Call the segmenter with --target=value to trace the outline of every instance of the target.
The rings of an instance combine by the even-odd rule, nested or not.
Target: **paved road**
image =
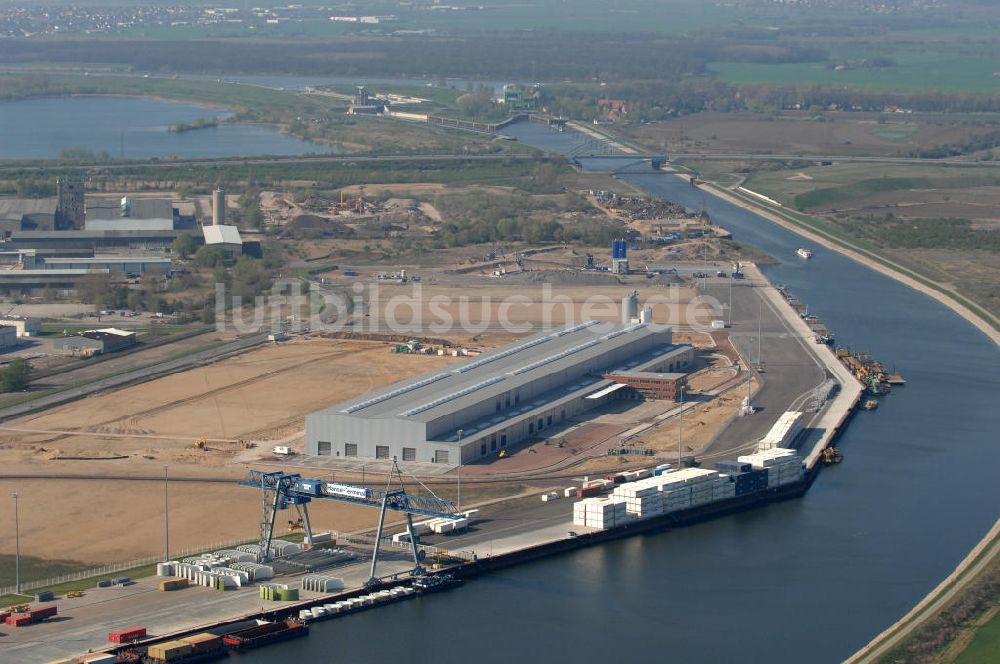
[[[758,345],[757,322],[760,313],[760,358],[767,371],[761,376],[764,384],[753,397],[752,402],[760,410],[752,416],[737,417],[713,440],[699,458],[710,461],[724,457],[737,450],[753,447],[753,443],[767,432],[781,414],[799,405],[802,397],[824,382],[827,374],[806,345],[814,343],[813,339],[802,339],[794,333],[768,302],[760,296],[757,287],[762,285],[749,280],[734,283],[731,338],[743,358],[756,358]],[[705,293],[724,303],[729,299],[729,283],[722,279],[709,279]]]
[[[226,344],[172,360],[111,376],[77,387],[63,390],[22,403],[0,409],[0,422],[73,401],[106,390],[147,381],[241,352],[266,342],[268,334],[257,334],[247,336]]]
[[[998,168],[998,164],[994,162],[978,162],[955,159],[936,159],[909,157],[876,157],[872,156],[818,155],[732,153],[670,153],[670,161],[682,161],[686,159],[725,160],[787,160],[828,161],[844,163],[877,163],[900,164],[945,165],[953,166]]]

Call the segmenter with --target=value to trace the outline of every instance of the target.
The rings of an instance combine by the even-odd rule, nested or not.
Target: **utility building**
[[[494,455],[505,448],[533,438],[610,399],[627,386],[602,376],[626,371],[683,372],[690,371],[694,350],[688,345],[673,345],[671,329],[641,322],[616,325],[591,321],[535,335],[463,363],[402,382],[306,416],[306,453],[321,456],[376,458],[455,464],[466,463]]]

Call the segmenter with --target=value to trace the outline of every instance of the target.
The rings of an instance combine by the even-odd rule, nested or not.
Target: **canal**
[[[707,208],[714,221],[781,262],[763,269],[773,282],[785,284],[837,333],[838,342],[868,351],[904,374],[909,384],[883,400],[877,412],[857,414],[838,444],[847,457],[842,465],[823,471],[806,497],[667,533],[641,536],[518,567],[477,579],[460,589],[314,625],[310,638],[257,652],[246,661],[382,662],[416,657],[441,663],[535,661],[624,661],[820,663],[839,662],[903,614],[948,574],[996,520],[1000,494],[995,469],[1000,466],[1000,352],[986,337],[943,305],[890,279],[668,174],[651,173],[622,176],[650,193],[696,209]],[[567,153],[583,141],[571,132],[560,133],[539,125],[520,124],[504,130],[524,142]],[[794,255],[802,245],[815,251],[814,259],[805,263]],[[585,165],[600,170],[608,165],[598,160]]]

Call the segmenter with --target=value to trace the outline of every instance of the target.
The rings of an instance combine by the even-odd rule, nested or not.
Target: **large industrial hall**
[[[627,383],[608,377],[628,372],[685,372],[690,370],[694,351],[689,345],[673,345],[671,328],[646,321],[618,324],[590,321],[534,335],[443,371],[430,373],[310,414],[306,418],[306,453],[321,456],[373,458],[450,464],[469,463],[495,455],[513,445],[532,438],[616,397],[635,392]]]

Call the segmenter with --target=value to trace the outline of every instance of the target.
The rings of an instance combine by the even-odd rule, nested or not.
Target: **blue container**
[[[666,463],[668,464],[663,464],[656,467],[652,470],[652,476],[659,476],[670,470],[672,468],[672,464]]]
[[[743,473],[751,472],[752,468],[751,464],[737,461],[735,460],[721,460],[716,463],[715,468],[717,471],[732,475]]]

